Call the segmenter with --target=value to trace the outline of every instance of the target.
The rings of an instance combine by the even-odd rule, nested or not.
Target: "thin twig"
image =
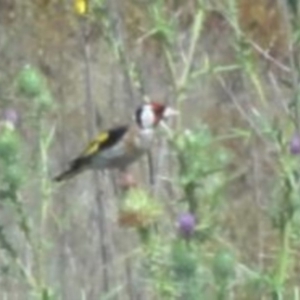
[[[83,51],[84,64],[85,86],[85,105],[86,115],[90,117],[87,118],[88,126],[88,135],[90,140],[95,134],[96,132],[96,122],[95,106],[92,97],[92,85],[90,65],[90,47],[86,31],[84,20],[81,20],[81,40]],[[110,265],[110,258],[108,246],[106,242],[107,240],[107,227],[106,208],[103,201],[102,196],[102,191],[98,187],[99,180],[99,176],[97,172],[93,172],[93,180],[95,191],[95,198],[98,211],[98,217],[97,219],[100,236],[100,252],[102,263],[105,265]],[[103,275],[102,281],[103,283],[103,294],[108,293],[110,288],[109,271],[108,273],[109,268],[103,268],[102,276]]]
[[[289,38],[288,40],[292,42],[289,45],[289,61],[291,72],[292,81],[294,97],[295,101],[295,108],[294,112],[295,124],[297,130],[299,133],[300,127],[300,98],[299,87],[300,75],[298,69],[299,71],[299,64],[296,53],[295,52],[293,40],[293,32],[292,25],[291,25],[289,13],[287,5],[288,5],[287,1],[279,0],[278,1],[278,6],[282,8],[283,15],[283,19],[284,19],[287,31],[287,34]]]
[[[267,60],[271,62],[278,67],[278,68],[287,73],[291,73],[292,69],[282,63],[278,60],[272,56],[271,56],[267,50],[265,50],[252,40],[248,38],[246,38],[246,39],[253,48]]]

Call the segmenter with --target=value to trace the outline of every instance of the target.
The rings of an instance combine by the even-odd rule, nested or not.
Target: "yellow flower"
[[[88,0],[74,0],[74,6],[75,12],[79,15],[83,15],[87,13],[88,5]]]

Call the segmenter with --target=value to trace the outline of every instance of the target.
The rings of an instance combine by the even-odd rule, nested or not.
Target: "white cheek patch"
[[[143,128],[147,128],[155,126],[154,125],[156,120],[155,115],[151,106],[150,105],[148,106],[144,106],[143,110],[141,114],[141,124]]]

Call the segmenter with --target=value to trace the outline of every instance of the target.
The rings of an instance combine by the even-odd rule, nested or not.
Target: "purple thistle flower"
[[[179,232],[183,237],[188,238],[194,233],[196,225],[196,221],[195,216],[188,212],[181,214],[178,218],[178,226]]]
[[[290,153],[294,155],[299,155],[300,153],[300,135],[297,133],[295,133],[290,142],[290,147],[289,145],[290,151]]]

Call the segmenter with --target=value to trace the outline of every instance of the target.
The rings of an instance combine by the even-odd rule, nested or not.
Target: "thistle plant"
[[[178,218],[178,230],[180,235],[184,238],[188,240],[191,238],[195,231],[196,223],[195,216],[190,213],[182,213]]]
[[[289,148],[291,154],[294,155],[299,155],[300,153],[300,135],[297,133],[295,133],[292,137],[290,141]]]
[[[273,289],[272,298],[277,300],[283,298],[286,283],[293,259],[292,260],[291,246],[293,235],[296,229],[295,224],[295,219],[299,213],[300,205],[299,199],[300,183],[298,174],[299,170],[298,143],[298,135],[297,133],[292,136],[290,141],[288,141],[288,137],[281,134],[277,144],[280,152],[278,158],[279,162],[277,170],[276,187],[274,188],[273,199],[272,213],[271,215],[273,224],[278,231],[279,245],[278,254],[273,271],[271,284]]]
[[[33,112],[38,113],[49,111],[53,109],[54,102],[53,101],[52,96],[48,87],[46,80],[38,69],[29,64],[27,64],[22,68],[17,77],[16,84],[16,88],[21,95],[26,98],[31,100]]]
[[[206,216],[208,222],[213,215],[214,209],[218,207],[219,202],[223,197],[223,190],[227,183],[225,174],[226,172],[226,167],[230,160],[229,152],[222,147],[218,145],[217,139],[212,135],[209,129],[206,125],[201,125],[192,130],[187,130],[182,133],[175,136],[173,145],[179,164],[179,183],[183,190],[183,202],[187,203],[188,209],[191,213],[195,214],[200,213]],[[212,146],[216,150],[211,151]]]
[[[160,204],[154,199],[145,191],[141,189],[137,188],[133,188],[128,190],[124,196],[123,203],[120,210],[119,215],[119,225],[136,228],[142,242],[147,243],[151,236],[151,231],[161,216],[162,212],[162,208]]]
[[[10,109],[11,110],[5,112],[4,118],[1,122],[0,143],[0,164],[2,172],[0,176],[1,188],[1,201],[5,205],[11,206],[15,209],[18,222],[24,233],[28,238],[29,230],[28,222],[24,213],[22,205],[18,194],[24,180],[24,166],[22,161],[21,146],[21,141],[20,136],[15,126],[18,117],[15,111]],[[11,250],[12,246],[10,246]]]
[[[216,299],[221,300],[228,299],[228,289],[233,278],[234,278],[235,272],[235,259],[233,255],[230,251],[223,249],[217,251],[213,259],[213,264],[212,268],[215,281],[216,285]]]
[[[30,266],[25,263],[19,252],[20,245],[15,245],[12,243],[8,228],[1,224],[0,242],[2,247],[6,252],[11,264],[17,272],[20,282],[25,282],[29,287],[31,296],[37,299],[54,299],[54,292],[46,282],[46,274],[45,265],[46,253],[44,233],[45,227],[45,221],[47,217],[51,191],[48,178],[48,150],[52,140],[53,132],[47,125],[45,116],[53,107],[53,100],[45,78],[34,66],[26,65],[18,74],[15,85],[16,93],[20,98],[26,99],[26,104],[30,111],[31,122],[25,125],[37,132],[38,142],[36,149],[34,164],[30,163],[29,154],[25,152],[26,142],[19,131],[18,122],[19,117],[15,110],[9,109],[5,112],[3,120],[1,121],[0,142],[0,157],[1,173],[0,177],[1,187],[1,199],[5,208],[11,211],[13,217],[16,221],[15,233],[23,235],[22,244],[29,249],[32,260]],[[35,191],[39,197],[40,202],[35,207],[37,211],[40,208],[39,220],[29,213],[29,201],[23,201],[23,196],[27,186],[30,182],[31,176],[39,178],[39,188]],[[25,113],[22,117],[22,122],[27,117]]]

